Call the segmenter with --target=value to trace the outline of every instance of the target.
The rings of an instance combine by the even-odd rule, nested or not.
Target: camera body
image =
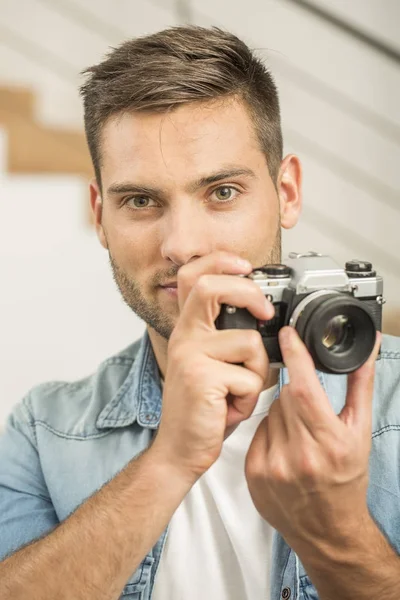
[[[291,253],[284,264],[271,264],[253,270],[247,277],[254,281],[275,307],[275,316],[269,321],[259,321],[246,309],[223,305],[216,323],[217,329],[257,329],[260,333],[272,367],[284,367],[278,339],[279,330],[286,325],[294,327],[312,355],[316,368],[328,373],[346,373],[356,370],[366,361],[373,349],[377,330],[382,330],[383,280],[373,269],[370,262],[355,260],[346,262],[345,268],[341,268],[331,257],[311,251],[303,254]]]

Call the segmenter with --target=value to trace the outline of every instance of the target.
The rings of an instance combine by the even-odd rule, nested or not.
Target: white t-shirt
[[[152,600],[269,600],[270,564],[273,529],[258,513],[251,499],[244,473],[245,457],[258,425],[268,412],[273,400],[277,385],[261,393],[251,417],[240,424],[234,432],[224,441],[221,453],[217,460],[193,486],[173,515],[155,580]]]

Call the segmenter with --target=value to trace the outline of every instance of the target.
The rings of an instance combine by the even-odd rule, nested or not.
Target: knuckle
[[[258,398],[262,390],[262,379],[256,374],[246,369],[247,372],[243,374],[243,380],[244,388],[243,392],[241,396],[241,411],[246,414],[246,418],[251,415],[253,411],[255,406],[255,402]]]
[[[209,275],[201,275],[197,280],[193,287],[194,291],[198,295],[202,298],[206,298],[210,295],[211,285],[211,280]]]
[[[303,451],[299,454],[298,463],[299,468],[302,478],[310,481],[314,481],[317,477],[319,470],[318,462],[314,454],[303,449]]]
[[[240,400],[240,411],[243,420],[248,419],[251,415],[254,410],[255,404],[257,400],[258,395],[250,392]]]
[[[269,461],[267,475],[267,479],[273,482],[280,483],[284,483],[289,481],[289,476],[287,467],[285,462],[282,458],[278,453],[271,454]]]
[[[260,333],[256,330],[249,330],[247,331],[246,332],[246,344],[250,351],[260,351],[261,337]]]
[[[262,470],[259,461],[253,460],[249,460],[248,455],[247,454],[245,461],[245,474],[247,482],[252,481],[253,485],[258,486],[258,484],[262,485],[266,478],[265,468]]]
[[[332,443],[328,445],[328,447],[326,451],[329,462],[334,465],[340,467],[347,463],[351,455],[348,443],[344,440],[337,440]]]
[[[303,399],[306,399],[309,393],[309,392],[306,387],[302,381],[297,381],[289,384],[290,388],[290,394],[295,397]]]
[[[251,389],[250,393],[254,396],[258,397],[259,395],[262,391],[264,382],[262,377],[254,372],[254,377],[252,382]]]
[[[247,368],[246,366],[246,370],[249,378],[249,386],[250,386],[253,393],[255,393],[259,394],[262,388],[263,382],[263,376],[256,370],[252,368]]]

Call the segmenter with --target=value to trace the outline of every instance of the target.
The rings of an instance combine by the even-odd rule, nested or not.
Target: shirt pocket
[[[123,590],[120,600],[145,600],[149,596],[143,594],[146,587],[150,582],[151,570],[155,559],[151,556],[146,556],[136,571],[128,581]]]

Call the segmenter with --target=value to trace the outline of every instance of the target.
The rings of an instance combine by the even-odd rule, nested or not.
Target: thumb
[[[368,360],[357,370],[348,375],[347,386],[346,403],[338,417],[345,423],[357,423],[370,429],[371,425],[373,392],[374,386],[375,364],[380,348],[382,335],[381,332],[377,331],[374,348]]]

